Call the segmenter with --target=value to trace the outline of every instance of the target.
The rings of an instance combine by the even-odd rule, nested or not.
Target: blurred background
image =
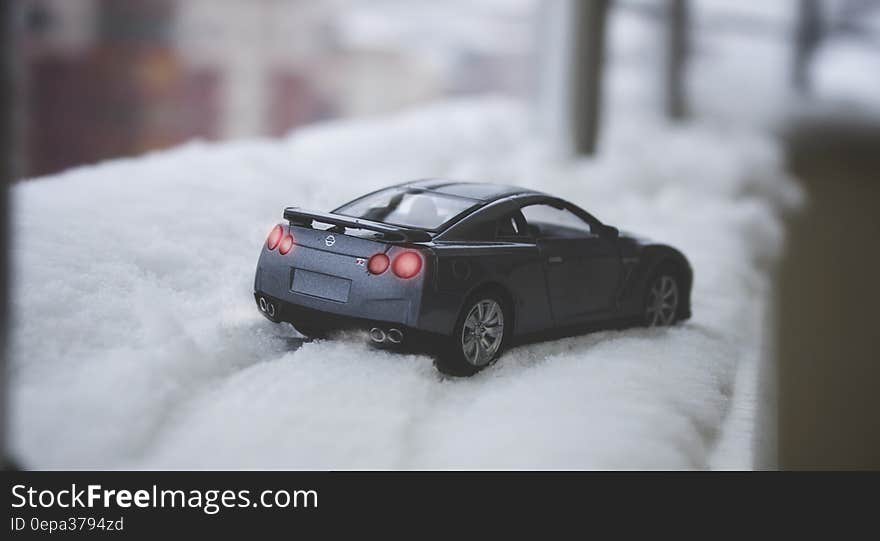
[[[593,56],[638,66],[657,75],[654,85],[636,90],[657,100],[658,110],[675,119],[692,112],[725,111],[730,121],[775,122],[787,112],[787,98],[808,96],[878,106],[877,53],[880,36],[876,0],[787,0],[769,3],[722,0],[631,0],[571,2],[567,0],[492,0],[433,2],[334,0],[315,2],[303,0],[11,0],[9,11],[15,44],[14,177],[33,177],[100,160],[165,148],[196,138],[211,140],[282,135],[299,126],[329,119],[381,114],[448,97],[494,93],[535,102],[540,126],[564,114],[585,115],[578,124],[598,122],[599,111],[551,111],[568,85],[590,98],[591,77],[605,75]],[[628,37],[606,46],[612,32]],[[633,90],[616,88],[614,94]]]
[[[496,94],[532,104],[535,132],[576,157],[601,154],[603,129],[619,119],[607,103],[638,95],[627,112],[676,124],[695,118],[760,127],[783,145],[789,170],[804,188],[810,204],[787,224],[788,247],[777,274],[775,349],[777,360],[761,380],[778,400],[763,418],[764,430],[779,436],[765,451],[764,467],[880,467],[880,395],[874,391],[880,376],[875,307],[880,306],[877,205],[880,201],[880,0],[792,0],[741,2],[718,0],[477,0],[473,1],[339,0],[10,0],[4,9],[4,163],[6,180],[32,178],[107,159],[133,156],[191,141],[281,136],[296,128],[322,121],[379,115],[451,97]],[[635,67],[625,74],[609,71],[623,63]],[[633,70],[650,77],[629,78]]]
[[[302,0],[136,0],[15,0],[20,71],[18,132],[20,136],[19,176],[42,175],[80,164],[172,146],[193,138],[216,139],[281,135],[298,126],[332,118],[378,114],[449,96],[495,91],[520,96],[529,95],[534,77],[535,0],[425,2],[332,0],[321,2]]]

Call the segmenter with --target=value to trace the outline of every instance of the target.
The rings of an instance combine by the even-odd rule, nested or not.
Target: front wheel
[[[645,325],[650,327],[661,326],[668,326],[674,324],[678,318],[681,293],[679,282],[675,274],[668,270],[663,269],[655,275],[649,283],[645,299],[643,311],[643,318]]]
[[[450,341],[438,360],[438,366],[442,372],[453,375],[464,376],[472,375],[495,362],[502,352],[511,329],[504,323],[511,320],[508,310],[503,300],[497,296],[488,294],[477,296],[465,304]]]

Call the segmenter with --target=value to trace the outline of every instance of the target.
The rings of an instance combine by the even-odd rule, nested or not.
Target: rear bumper
[[[254,291],[254,298],[258,309],[263,316],[274,322],[288,322],[295,326],[299,325],[324,330],[353,329],[364,329],[368,330],[373,327],[394,327],[411,329],[411,327],[400,321],[351,316],[329,312],[292,303],[260,291]]]
[[[288,255],[263,249],[256,270],[253,291],[281,302],[284,309],[281,316],[285,321],[303,314],[324,314],[340,321],[354,320],[379,321],[412,327],[419,327],[421,304],[426,278],[424,274],[410,280],[399,280],[390,270],[376,276],[369,274],[364,265],[356,263],[360,257],[296,245]],[[361,241],[341,236],[337,243]]]

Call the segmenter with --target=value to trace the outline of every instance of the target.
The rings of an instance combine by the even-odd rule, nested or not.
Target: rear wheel
[[[512,322],[508,308],[501,296],[493,293],[485,293],[474,297],[465,304],[452,337],[438,361],[438,366],[442,372],[453,375],[465,376],[472,375],[495,362],[502,352],[511,329],[506,323]]]
[[[653,277],[649,283],[645,298],[643,310],[643,318],[644,324],[650,327],[659,326],[668,326],[674,324],[678,318],[681,299],[681,291],[680,282],[672,268],[662,267]]]

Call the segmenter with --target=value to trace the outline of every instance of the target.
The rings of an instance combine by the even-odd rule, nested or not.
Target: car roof
[[[466,182],[444,179],[431,178],[406,183],[401,186],[413,187],[448,195],[473,199],[488,202],[510,196],[524,194],[538,194],[541,193],[521,187],[490,183]]]

